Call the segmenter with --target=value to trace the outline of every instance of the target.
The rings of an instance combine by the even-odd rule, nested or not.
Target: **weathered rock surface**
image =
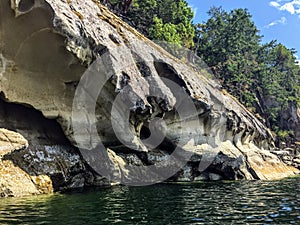
[[[2,156],[15,150],[24,149],[28,147],[28,143],[26,139],[25,139],[19,134],[12,131],[7,130],[2,128],[0,128],[0,155]]]
[[[262,123],[231,96],[218,88],[218,84],[169,54],[116,17],[96,0],[0,0],[0,91],[2,98],[0,112],[0,126],[17,131],[28,140],[29,146],[26,151],[17,151],[10,154],[12,160],[29,174],[47,175],[51,177],[55,189],[77,187],[94,184],[102,185],[114,180],[130,184],[147,176],[141,171],[132,170],[132,168],[155,165],[164,169],[179,163],[168,159],[176,147],[180,145],[179,155],[188,163],[168,180],[173,181],[211,180],[228,179],[276,179],[299,173],[296,168],[286,165],[275,155],[268,151],[273,141],[272,136]],[[108,160],[113,166],[110,181],[103,180],[92,171],[97,170],[93,165],[103,166],[102,159],[80,153],[76,147],[95,150],[98,134],[108,151]],[[89,99],[79,96],[77,108],[73,110],[73,101],[82,77],[88,77],[85,92],[93,97],[93,90],[98,90],[101,84],[93,81],[108,80],[101,90],[93,111],[89,112],[83,106]],[[160,145],[153,146],[145,141],[154,135],[157,140],[163,136]],[[122,100],[116,109],[113,119],[111,114],[116,97]],[[127,107],[128,109],[128,127],[122,127]],[[107,69],[101,74],[103,64],[92,64],[100,58]],[[174,88],[167,80],[176,83],[179,89]],[[184,107],[189,100],[193,107]],[[116,133],[113,128],[114,122],[118,129]],[[190,96],[188,101],[181,96]],[[155,132],[151,132],[152,123]]]
[[[297,104],[292,102],[288,102],[288,107],[280,113],[280,123],[282,127],[283,130],[290,131],[293,133],[293,138],[289,138],[289,146],[293,146],[295,140],[299,142],[300,140],[300,109],[297,105]],[[262,114],[264,114],[264,110],[269,108],[273,108],[280,107],[280,105],[273,96],[263,96],[265,97],[260,99],[263,101],[264,109],[262,110]]]
[[[87,165],[83,162],[78,150],[69,143],[59,125],[55,120],[47,119],[37,110],[22,105],[11,103],[7,103],[0,99],[0,126],[4,126],[9,129],[17,131],[21,134],[4,130],[4,133],[0,128],[0,146],[2,159],[13,163],[14,167],[27,173],[31,177],[41,177],[45,176],[52,180],[51,189],[56,191],[87,186],[95,182],[104,185],[108,182],[100,178],[87,169]]]
[[[273,149],[271,152],[276,155],[287,165],[292,166],[298,169],[300,169],[300,147],[299,142],[296,142],[296,145],[292,148],[286,147],[282,149],[284,150],[277,149]]]
[[[290,130],[294,131],[294,134],[297,141],[300,141],[300,108],[294,105],[292,105],[288,108],[290,109],[283,118],[287,123],[286,126],[288,130]]]
[[[28,146],[27,140],[18,133],[1,128],[0,131],[0,195],[1,197],[14,196],[20,196],[36,194],[47,194],[53,192],[52,182],[49,176],[43,175],[35,175],[37,176],[29,175],[28,173],[17,166],[11,160],[5,159],[6,154],[10,154],[14,151],[20,151],[25,150]]]
[[[298,141],[300,141],[300,108],[294,104],[289,104],[288,110],[287,110],[281,115],[282,117],[282,119],[285,123],[285,129],[291,131],[293,131],[294,135],[294,138]]]

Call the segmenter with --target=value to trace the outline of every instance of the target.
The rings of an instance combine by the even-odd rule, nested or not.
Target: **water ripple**
[[[0,199],[0,224],[124,224],[201,224],[300,224],[300,201],[299,178],[272,182],[254,181],[226,182],[214,182],[190,184],[163,184],[146,187],[126,187],[122,186],[109,189],[88,190],[81,193],[59,194],[47,196],[38,196],[26,198]]]

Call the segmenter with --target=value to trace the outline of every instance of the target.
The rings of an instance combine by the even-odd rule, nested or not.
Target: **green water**
[[[121,186],[108,189],[86,190],[82,192],[33,197],[0,199],[0,224],[164,224],[280,224],[300,224],[300,178],[271,182],[253,181],[205,183],[189,184],[163,184],[145,187],[127,187]]]

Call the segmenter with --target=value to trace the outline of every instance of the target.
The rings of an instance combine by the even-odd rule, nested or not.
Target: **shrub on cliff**
[[[193,40],[195,29],[192,23],[192,20],[194,16],[192,9],[190,8],[185,0],[133,0],[128,10],[124,11],[124,0],[110,0],[109,6],[118,14],[124,17],[128,22],[145,35],[151,39],[166,41],[173,44],[189,48],[194,44]]]

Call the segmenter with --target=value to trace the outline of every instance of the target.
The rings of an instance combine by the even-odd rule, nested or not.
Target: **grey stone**
[[[164,164],[178,144],[182,150],[176,152],[176,159],[192,163],[192,170],[202,172],[206,170],[220,171],[226,179],[278,179],[300,172],[295,168],[286,166],[278,157],[268,151],[273,145],[273,135],[258,119],[233,97],[220,88],[219,84],[207,76],[207,72],[190,66],[185,62],[176,58],[146,38],[113,14],[96,0],[85,1],[84,5],[79,1],[38,0],[31,1],[21,0],[1,0],[0,5],[0,92],[3,97],[0,103],[0,127],[14,129],[23,135],[28,142],[28,149],[10,156],[18,165],[33,174],[49,174],[56,188],[71,187],[96,184],[106,184],[111,181],[96,174],[91,162],[100,167],[107,163],[111,163],[114,176],[118,181],[131,180],[129,166],[144,166],[158,163],[163,168],[177,164],[169,161]],[[74,99],[84,76],[89,78],[86,91],[90,94],[99,87],[99,78],[107,81],[97,98],[94,116],[84,108],[73,110]],[[102,158],[95,158],[92,154],[87,158],[77,149],[94,150],[98,144],[98,136],[105,147],[112,149],[117,146],[122,146],[114,151],[108,149],[108,162],[101,162]],[[111,110],[118,96],[122,100],[113,116]],[[90,100],[79,95],[78,102],[83,105]],[[128,126],[123,126],[126,109],[130,109],[125,122]],[[101,65],[105,65],[106,73],[100,74]],[[93,67],[100,57],[103,63]],[[136,176],[141,178],[145,175],[141,170]],[[182,104],[183,112],[179,117],[178,110]],[[189,100],[193,107],[184,107]],[[177,90],[167,80],[174,82]],[[184,176],[187,181],[194,176]],[[116,133],[112,124],[118,128]],[[98,80],[92,82],[95,76]],[[162,142],[159,146],[156,141]]]

